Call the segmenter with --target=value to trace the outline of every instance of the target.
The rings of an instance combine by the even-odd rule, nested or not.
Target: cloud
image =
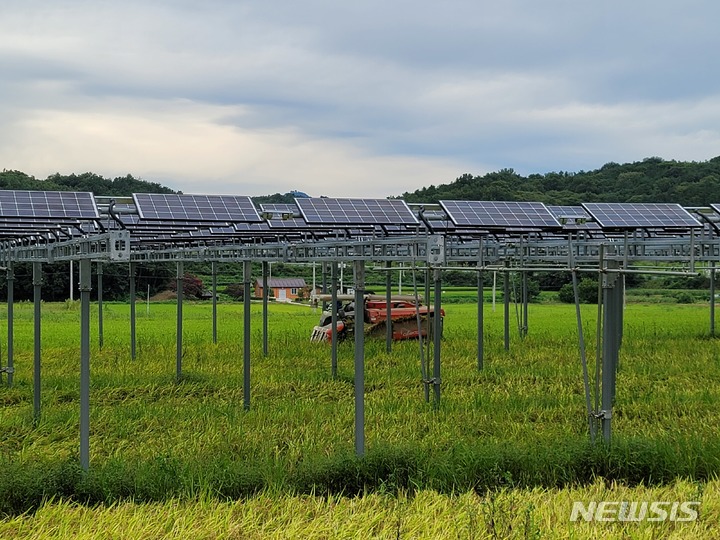
[[[0,91],[0,158],[3,166],[42,176],[47,171],[79,172],[89,170],[107,175],[130,173],[188,191],[226,192],[238,183],[255,193],[296,189],[331,195],[390,195],[451,180],[466,172],[477,174],[508,167],[524,173],[597,168],[607,161],[632,161],[659,154],[667,159],[704,160],[717,155],[720,72],[712,54],[720,44],[714,25],[720,5],[708,0],[689,0],[683,4],[611,1],[593,4],[568,0],[491,2],[471,0],[339,3],[326,0],[261,2],[207,1],[118,2],[79,0],[9,0],[3,4],[4,31],[0,36],[0,67],[5,75]]]
[[[128,173],[187,192],[258,195],[299,189],[317,195],[371,197],[396,195],[423,185],[445,181],[466,164],[459,161],[428,159],[411,156],[380,156],[364,153],[342,139],[311,139],[294,129],[246,130],[216,121],[228,115],[243,116],[243,111],[236,108],[200,105],[184,101],[154,103],[146,102],[139,110],[137,100],[123,102],[117,101],[75,111],[40,110],[15,125],[13,140],[5,140],[0,151],[0,159],[8,169],[19,169],[41,178],[57,172],[64,173],[92,171],[108,177],[122,176]],[[21,166],[32,162],[32,169]]]

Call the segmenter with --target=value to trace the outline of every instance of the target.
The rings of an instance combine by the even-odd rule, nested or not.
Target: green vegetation
[[[585,202],[671,202],[689,206],[706,205],[720,201],[720,156],[704,162],[681,162],[653,157],[638,162],[622,164],[608,163],[599,169],[591,171],[567,172],[551,172],[523,177],[510,168],[479,176],[464,174],[451,183],[422,188],[402,196],[407,202],[422,203],[432,203],[442,199],[461,200],[537,201],[555,205],[575,205]]]
[[[2,170],[0,174],[0,189],[17,190],[66,191],[89,191],[98,196],[128,196],[133,193],[176,193],[175,191],[158,183],[150,182],[135,178],[129,174],[123,177],[117,177],[111,180],[90,172],[79,174],[62,175],[58,173],[51,175],[43,181],[19,171],[9,170]]]
[[[366,343],[367,457],[353,457],[352,344],[340,345],[340,377],[332,380],[328,347],[307,342],[319,313],[303,305],[273,305],[269,318],[271,351],[268,357],[261,355],[260,306],[254,304],[252,410],[242,410],[242,305],[220,305],[219,345],[212,345],[208,304],[185,305],[184,378],[175,382],[174,304],[151,304],[149,314],[139,308],[137,361],[129,360],[128,306],[108,303],[105,315],[105,349],[92,352],[91,473],[84,475],[77,464],[78,440],[79,311],[76,303],[43,304],[43,414],[37,426],[32,421],[32,304],[16,304],[16,386],[0,390],[0,435],[0,512],[11,515],[39,507],[46,498],[61,497],[81,502],[113,504],[128,497],[138,502],[249,497],[264,492],[321,495],[414,492],[427,489],[443,493],[523,488],[553,489],[594,483],[597,478],[629,485],[661,485],[685,477],[702,485],[720,472],[720,439],[717,435],[720,363],[717,345],[707,337],[707,305],[627,306],[612,447],[589,446],[573,307],[555,304],[530,306],[530,335],[523,341],[514,337],[510,353],[502,350],[502,310],[486,306],[486,370],[475,371],[475,305],[448,305],[443,346],[443,400],[439,411],[422,401],[417,342],[398,342],[388,356],[383,340]],[[595,307],[583,306],[587,341],[593,347]]]
[[[674,538],[717,539],[720,529],[720,482],[701,483],[680,481],[661,487],[629,487],[597,481],[587,486],[564,489],[502,489],[484,494],[472,492],[449,495],[422,489],[412,494],[372,493],[356,498],[338,496],[294,495],[266,492],[238,501],[220,501],[212,497],[141,504],[125,501],[108,506],[102,505],[89,508],[65,501],[45,504],[34,516],[17,516],[0,523],[0,537],[33,540],[65,539],[94,540],[101,538],[189,538],[201,540],[232,539],[302,539],[367,538],[393,539],[402,538],[457,538],[480,539],[523,538],[641,539]],[[569,518],[574,501],[586,502],[595,500],[652,501],[700,501],[700,518],[693,522],[572,523]]]

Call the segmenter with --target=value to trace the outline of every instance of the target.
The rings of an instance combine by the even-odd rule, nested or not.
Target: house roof
[[[268,283],[270,288],[302,288],[306,287],[306,283],[304,278],[269,278]],[[264,283],[262,278],[257,280],[257,286],[264,288]]]

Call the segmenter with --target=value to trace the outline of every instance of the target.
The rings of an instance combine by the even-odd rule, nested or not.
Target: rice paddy
[[[485,370],[476,371],[476,305],[448,304],[442,348],[442,399],[439,409],[424,401],[417,342],[400,342],[387,354],[384,340],[366,342],[366,457],[353,456],[353,343],[340,344],[338,378],[330,376],[330,348],[307,341],[320,313],[302,305],[270,305],[268,356],[262,355],[261,306],[253,303],[251,410],[242,410],[242,305],[220,304],[218,344],[212,343],[210,304],[186,304],[184,311],[183,379],[175,381],[175,305],[138,305],[137,359],[130,360],[128,305],[105,304],[103,349],[98,348],[97,325],[93,325],[91,364],[91,471],[86,474],[77,466],[79,411],[79,310],[76,303],[42,305],[42,415],[37,423],[33,417],[32,375],[33,341],[32,303],[15,305],[15,386],[0,389],[0,511],[0,537],[194,537],[198,538],[335,537],[457,537],[461,538],[548,537],[716,537],[720,531],[717,476],[720,469],[720,347],[708,334],[708,305],[627,305],[611,446],[590,446],[573,305],[530,305],[530,335],[521,340],[514,331],[510,351],[503,351],[502,312],[486,305]],[[572,501],[595,496],[620,500],[701,500],[699,519],[690,523],[569,523]],[[593,362],[596,307],[583,305],[585,336]]]

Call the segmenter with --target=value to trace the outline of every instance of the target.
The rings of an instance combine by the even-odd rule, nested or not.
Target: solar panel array
[[[169,221],[182,220],[186,221],[237,222],[258,222],[262,221],[250,197],[244,196],[171,194],[144,194],[133,194],[140,219],[149,220],[164,220]]]
[[[678,204],[668,203],[583,203],[583,207],[587,210],[603,229],[669,228],[687,229],[702,226],[699,222],[688,212]]]
[[[34,191],[20,190],[0,190],[0,216],[6,217],[35,218],[45,218],[57,220],[68,219],[98,219],[99,215],[93,194],[89,192]]]
[[[455,225],[462,227],[477,227],[498,229],[509,228],[521,229],[526,228],[561,228],[559,223],[543,203],[535,202],[507,202],[485,201],[457,201],[441,200],[440,204],[449,216]]]
[[[487,235],[498,240],[537,233],[546,238],[576,231],[585,233],[588,238],[617,234],[627,230],[642,229],[651,236],[675,235],[703,225],[698,220],[719,219],[720,203],[711,205],[714,214],[705,209],[708,218],[694,216],[677,204],[661,203],[586,203],[581,206],[545,205],[539,202],[463,201],[444,200],[421,215],[424,219],[419,222],[415,211],[400,199],[303,198],[292,203],[263,203],[259,208],[271,215],[262,218],[250,197],[239,196],[167,194],[135,194],[114,204],[87,192],[0,190],[0,237],[43,239],[53,240],[126,228],[135,242],[167,247],[210,242],[214,245],[228,243],[360,239],[439,233],[463,240]],[[113,208],[122,226],[110,217],[107,209]]]
[[[418,220],[403,199],[361,199],[339,198],[300,198],[295,200],[304,219],[310,224],[339,225],[417,225]]]

